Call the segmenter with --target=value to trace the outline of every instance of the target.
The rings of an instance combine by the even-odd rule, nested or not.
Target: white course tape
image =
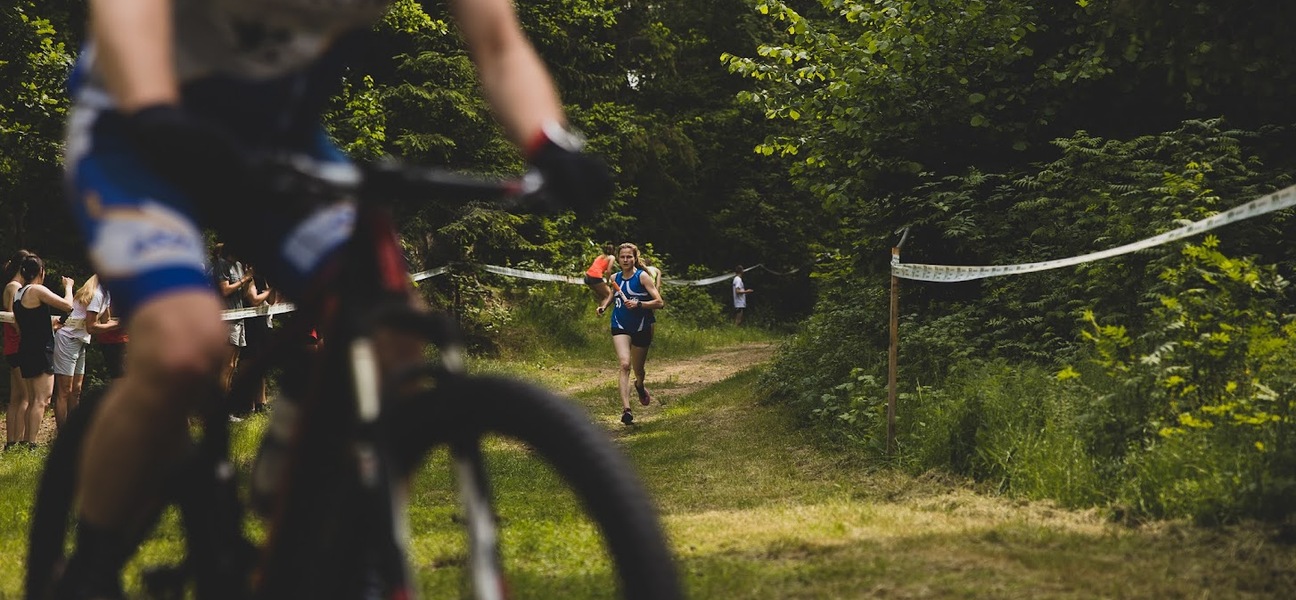
[[[584,277],[577,277],[530,271],[494,265],[479,265],[482,270],[495,274],[541,281],[554,281],[572,284],[584,285]],[[227,321],[260,316],[281,314],[296,311],[295,304],[282,302],[271,305],[265,304],[255,307],[222,310],[222,320]],[[685,286],[704,286],[732,279],[732,272],[704,279],[691,280],[663,279],[662,284]],[[411,274],[412,281],[419,281],[446,274],[452,269],[448,265]],[[12,313],[0,311],[0,322],[13,323]],[[68,319],[65,325],[79,326],[82,319]],[[748,271],[765,268],[763,264],[757,264],[743,270]],[[794,269],[787,273],[777,273],[766,268],[772,273],[781,274],[795,273],[798,269]]]
[[[521,278],[544,281],[556,281],[574,284],[584,284],[583,278],[521,270],[512,268],[492,265],[481,265],[482,269],[488,272],[496,274]]]
[[[797,267],[785,272],[780,272],[769,268],[762,265],[758,265],[766,271],[772,274],[781,276],[785,276],[794,274],[800,271],[800,267]],[[744,270],[750,270],[749,268]]]
[[[735,275],[732,273],[728,273],[708,278],[697,280],[691,280],[663,279],[663,284],[686,286],[704,286],[713,284],[732,279]],[[763,264],[757,264],[750,267],[744,268],[745,272],[763,268]]]
[[[411,275],[411,279],[416,282],[448,273],[450,269],[448,265],[433,269],[423,271]]]
[[[233,309],[227,309],[222,311],[222,320],[235,320],[260,316],[281,314],[296,311],[295,305],[289,302],[281,302],[273,304],[263,304],[258,306]]]
[[[896,277],[914,280],[941,282],[954,282],[1047,270],[1090,262],[1138,251],[1208,231],[1227,224],[1291,207],[1296,205],[1296,186],[1292,186],[1177,229],[1133,243],[1101,251],[1070,258],[1039,262],[997,266],[950,266],[919,264],[902,264],[893,256],[891,271]]]

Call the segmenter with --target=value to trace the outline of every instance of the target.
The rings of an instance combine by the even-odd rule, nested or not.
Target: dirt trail
[[[36,440],[39,445],[45,445],[49,443],[55,435],[57,430],[52,408],[47,408],[41,426],[37,435]],[[0,417],[0,439],[8,440],[8,431],[6,419]]]
[[[685,396],[751,367],[769,361],[773,356],[777,345],[769,342],[753,342],[712,351],[702,355],[672,360],[660,360],[650,357],[647,366],[647,382],[655,395],[659,394],[668,401]],[[615,372],[604,368],[595,369],[591,368],[569,373],[578,376],[580,382],[568,386],[561,391],[565,394],[572,395],[592,390],[610,383],[615,385]]]

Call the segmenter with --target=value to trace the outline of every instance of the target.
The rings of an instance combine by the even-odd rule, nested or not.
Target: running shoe
[[[644,384],[640,381],[636,380],[634,384],[636,391],[637,391],[640,403],[644,406],[648,406],[651,402],[652,398],[648,391],[645,388]]]
[[[627,408],[623,410],[623,413],[621,417],[621,422],[627,426],[633,424],[633,414],[631,410]]]

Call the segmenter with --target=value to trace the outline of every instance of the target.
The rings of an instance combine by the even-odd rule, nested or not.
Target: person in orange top
[[[616,248],[611,244],[604,244],[602,254],[594,259],[585,274],[584,282],[595,294],[599,305],[603,305],[612,292],[607,282],[607,277],[616,261],[616,257],[612,254]]]

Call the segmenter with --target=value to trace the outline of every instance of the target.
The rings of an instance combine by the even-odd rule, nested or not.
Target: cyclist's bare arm
[[[95,40],[96,68],[100,69],[109,90],[123,112],[130,113],[147,106],[159,104],[175,104],[180,100],[173,59],[172,0],[90,0],[90,32]]]
[[[514,143],[523,148],[548,121],[563,125],[566,123],[556,87],[534,48],[524,35],[510,0],[453,0],[452,7],[458,24],[478,71],[486,95],[497,117]]]

